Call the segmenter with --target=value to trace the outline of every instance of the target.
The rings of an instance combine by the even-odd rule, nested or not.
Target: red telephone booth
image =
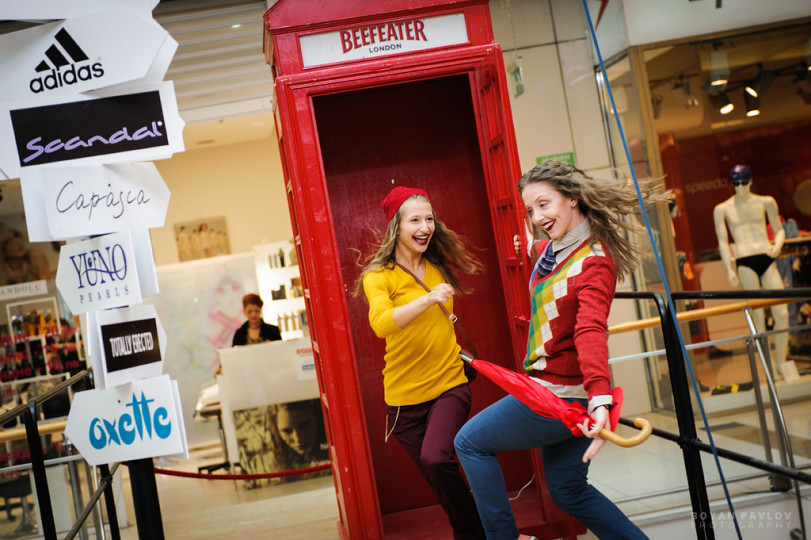
[[[385,415],[382,380],[384,344],[369,328],[367,302],[354,294],[359,273],[358,257],[372,250],[375,230],[384,231],[387,222],[379,204],[394,184],[421,187],[429,193],[434,210],[449,227],[466,237],[488,269],[482,274],[462,278],[475,293],[455,300],[455,310],[483,358],[514,368],[519,367],[525,348],[529,306],[525,285],[527,270],[514,252],[512,237],[522,231],[523,207],[514,187],[520,175],[501,50],[493,40],[487,0],[332,1],[314,0],[280,0],[265,14],[265,52],[274,74],[277,130],[327,429],[340,514],[339,528],[344,539],[451,538],[451,530],[433,494],[397,442],[384,443]],[[573,537],[584,529],[552,504],[543,482],[538,451],[509,453],[500,458],[509,490],[516,491],[535,478],[514,505],[519,528],[543,538]],[[473,385],[474,414],[503,395],[494,385],[480,377]]]

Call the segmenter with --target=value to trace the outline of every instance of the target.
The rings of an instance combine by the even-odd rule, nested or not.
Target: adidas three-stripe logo
[[[64,28],[61,28],[55,36],[56,42],[61,46],[74,63],[89,60],[87,55]],[[36,68],[36,72],[40,73],[52,69],[51,67],[60,68],[71,63],[62,53],[57,46],[54,44],[49,47],[45,53],[48,60],[50,60],[53,66],[49,65],[47,61],[43,60]]]
[[[89,61],[89,57],[68,32],[64,27],[54,35],[55,42],[45,52],[46,59],[42,60],[35,68],[36,73],[48,74],[33,78],[30,82],[29,87],[32,92],[37,94],[45,91],[55,89],[100,77],[105,74],[101,62],[76,67],[77,63]]]

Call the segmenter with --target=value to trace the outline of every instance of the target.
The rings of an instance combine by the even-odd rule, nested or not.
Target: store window
[[[776,232],[785,235],[785,242],[775,261],[779,276],[776,286],[807,288],[811,283],[811,156],[807,151],[811,140],[811,24],[806,22],[725,34],[647,46],[637,52],[645,78],[640,94],[628,96],[644,104],[650,113],[637,122],[628,121],[629,140],[633,140],[635,125],[652,126],[652,137],[633,156],[658,147],[655,159],[675,196],[672,211],[675,252],[681,261],[680,286],[686,290],[735,290],[728,278],[728,271],[721,258],[714,209],[736,194],[730,172],[737,165],[745,165],[752,171],[751,194],[773,198],[780,215],[775,227],[765,218],[766,234],[773,240]],[[751,385],[751,375],[742,340],[715,344],[721,338],[744,334],[748,329],[741,313],[723,317],[713,317],[688,325],[689,341],[714,343],[710,346],[690,354],[703,396],[709,398]],[[787,317],[774,307],[762,314],[762,330],[781,330],[769,338],[775,374],[779,385],[802,384],[811,374],[811,334],[808,330],[811,301],[789,303]],[[625,70],[608,68],[612,83],[631,91],[633,64]],[[713,301],[679,306],[679,310],[713,305]],[[759,273],[761,287],[773,288]],[[624,114],[633,116],[633,106]],[[729,241],[736,241],[730,229]]]
[[[638,82],[640,75],[630,53],[607,65],[605,75],[601,70],[596,73],[612,163],[617,174],[631,181],[631,166],[637,178],[646,178],[660,175],[656,172],[660,168],[656,154],[651,154],[647,135],[650,131],[645,124],[647,117],[642,107],[643,99]],[[664,288],[660,272],[642,216],[628,224],[637,227],[641,232],[636,237],[636,243],[641,255],[641,263],[632,277],[634,290],[663,292]],[[671,409],[667,361],[664,356],[652,356],[645,359],[645,363],[652,402],[655,409]],[[666,272],[669,267],[668,262],[675,258],[668,215],[664,225],[656,208],[649,208],[648,215],[657,249]],[[644,350],[658,350],[664,347],[661,331],[657,328],[642,331]],[[636,302],[639,320],[659,316],[653,303],[647,300],[641,300]],[[617,121],[621,122],[630,157],[629,163]],[[615,110],[609,96],[609,85],[614,98]],[[673,280],[671,275],[666,274],[672,289]],[[666,227],[664,238],[662,234],[663,226]]]

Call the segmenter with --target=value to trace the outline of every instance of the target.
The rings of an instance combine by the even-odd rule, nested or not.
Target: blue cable
[[[606,71],[589,10],[586,4],[586,0],[582,0],[583,7],[588,21],[591,35],[603,75],[620,136],[635,188],[648,234],[659,272],[661,276],[669,311],[675,326],[683,357],[688,370],[715,461],[716,465],[739,540],[743,538],[740,529],[711,432],[706,415],[695,376],[687,355],[685,346],[667,279],[660,258],[652,229],[632,162],[629,149],[622,125],[620,121],[611,86],[606,75]]]

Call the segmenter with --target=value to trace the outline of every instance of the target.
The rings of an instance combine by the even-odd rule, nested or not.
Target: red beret
[[[417,188],[412,188],[400,186],[395,186],[389,193],[382,202],[382,207],[389,221],[391,220],[405,200],[414,195],[420,195],[428,199],[428,195],[424,190]]]

